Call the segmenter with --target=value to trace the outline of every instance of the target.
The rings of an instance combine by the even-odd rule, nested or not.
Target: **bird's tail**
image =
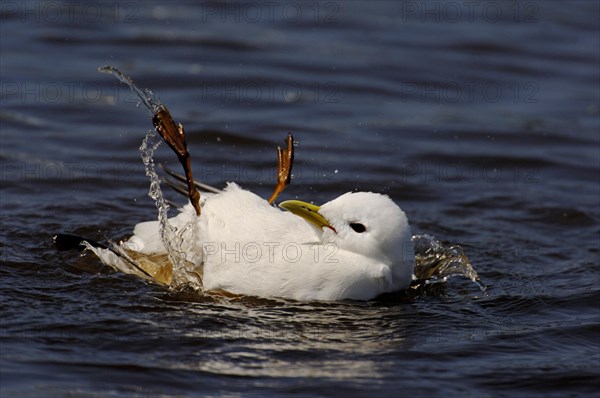
[[[53,237],[55,246],[60,250],[69,250],[73,249],[84,250],[90,250],[105,264],[120,272],[137,276],[143,279],[166,285],[170,285],[173,279],[173,266],[167,254],[146,254],[125,248],[113,242],[108,246],[102,244],[76,235],[58,234]]]

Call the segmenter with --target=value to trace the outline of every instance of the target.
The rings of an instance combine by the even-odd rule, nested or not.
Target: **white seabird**
[[[232,294],[287,298],[298,300],[369,300],[381,294],[409,288],[413,275],[415,259],[410,228],[404,212],[387,196],[369,192],[347,193],[321,206],[298,201],[285,201],[279,205],[288,212],[270,206],[291,180],[291,171],[294,154],[292,135],[288,134],[286,150],[278,149],[278,180],[273,194],[267,201],[231,182],[223,192],[203,196],[202,201],[194,183],[183,125],[175,123],[168,109],[114,67],[99,67],[100,72],[110,73],[129,86],[152,115],[152,121],[156,130],[176,154],[184,169],[190,203],[176,216],[169,220],[170,227],[165,227],[158,220],[137,224],[130,239],[110,249],[86,243],[105,263],[125,272],[133,273],[167,285],[184,273],[194,270],[206,292],[222,292]],[[164,238],[172,226],[176,231],[171,238]]]
[[[224,292],[232,294],[300,300],[369,300],[383,293],[407,289],[411,283],[415,262],[410,227],[403,211],[387,196],[370,192],[347,193],[320,206],[294,200],[281,202],[280,206],[290,212],[275,208],[264,199],[230,182],[224,191],[202,199],[202,215],[197,217],[191,204],[186,205],[178,215],[170,219],[170,224],[179,229],[187,228],[182,237],[187,262],[201,270],[203,289],[207,292]],[[136,224],[133,237],[119,246],[151,274],[158,273],[148,263],[168,254],[159,234],[159,221]],[[103,262],[123,271],[127,266],[122,258],[109,249],[91,248]],[[192,236],[190,222],[197,222],[199,242],[184,242]],[[194,255],[193,245],[201,250],[201,256]],[[159,281],[165,282],[160,275],[152,275]],[[171,266],[167,261],[163,266]]]

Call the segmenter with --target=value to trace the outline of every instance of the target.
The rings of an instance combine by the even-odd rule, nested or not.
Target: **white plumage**
[[[414,253],[409,224],[403,211],[388,196],[367,192],[347,193],[319,207],[298,201],[283,202],[280,206],[291,211],[283,211],[270,205],[267,201],[231,182],[224,191],[204,198],[201,217],[197,217],[191,205],[185,206],[178,215],[168,221],[180,231],[183,242],[181,246],[189,263],[202,268],[202,283],[205,291],[224,291],[232,294],[287,298],[298,300],[340,300],[344,299],[369,300],[383,293],[406,289],[411,283],[414,267]],[[129,253],[148,255],[168,254],[160,238],[158,220],[136,224],[133,237],[120,245]],[[93,248],[94,252],[106,263],[122,270],[126,268],[121,257],[107,249]],[[192,230],[188,225],[197,221],[197,242],[192,237]]]

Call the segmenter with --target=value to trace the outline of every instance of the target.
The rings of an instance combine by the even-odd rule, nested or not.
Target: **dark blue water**
[[[600,160],[599,3],[594,1],[384,2],[333,1],[314,2],[53,2],[3,1],[0,5],[1,152],[0,396],[260,396],[458,396],[462,397],[535,396],[593,396],[599,390]],[[58,232],[75,233],[102,241],[126,238],[136,223],[157,217],[137,148],[152,123],[133,95],[112,77],[97,73],[98,65],[112,64],[155,92],[186,129],[196,178],[218,186],[231,179],[267,198],[272,189],[276,147],[290,130],[298,141],[293,183],[282,197],[324,202],[352,189],[386,192],[405,210],[415,232],[462,245],[489,290],[484,296],[472,282],[460,277],[417,294],[363,303],[303,303],[254,299],[210,300],[190,291],[172,291],[108,269],[91,256],[55,250],[50,236]],[[176,167],[176,159],[164,145],[158,157]]]

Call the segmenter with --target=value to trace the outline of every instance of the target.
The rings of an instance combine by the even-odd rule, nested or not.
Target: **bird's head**
[[[322,241],[336,244],[340,250],[345,250],[367,256],[389,266],[392,270],[394,283],[399,289],[406,288],[406,281],[410,282],[414,268],[414,252],[410,228],[405,214],[388,196],[369,192],[356,192],[345,194],[320,206],[315,205],[295,200],[286,201],[280,204],[281,207],[303,218],[322,231]]]

